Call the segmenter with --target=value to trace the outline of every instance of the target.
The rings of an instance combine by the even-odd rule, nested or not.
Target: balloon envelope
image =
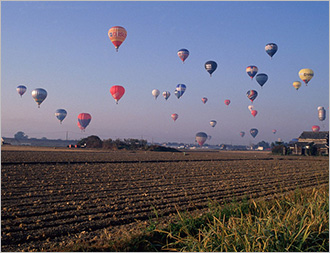
[[[256,76],[256,80],[259,84],[261,87],[267,82],[268,78],[267,74],[261,73],[257,75]]]
[[[207,71],[210,75],[211,77],[212,75],[212,73],[216,70],[217,66],[217,63],[214,61],[207,61],[204,66]]]
[[[245,133],[244,131],[241,131],[240,134],[241,137],[244,137]]]
[[[255,117],[256,116],[258,112],[255,110],[251,110],[251,114]]]
[[[125,91],[124,87],[123,87],[119,85],[115,85],[110,88],[110,92],[115,100],[117,105],[118,103],[118,102],[122,97],[124,95]]]
[[[301,86],[301,82],[300,81],[296,81],[294,83],[293,81],[293,86],[297,91]]]
[[[60,119],[60,123],[62,123],[62,122],[67,115],[67,111],[64,109],[57,109],[55,113],[55,117],[56,116],[59,121]]]
[[[78,116],[78,122],[80,125],[83,131],[87,126],[88,126],[91,120],[91,115],[88,113],[80,113]]]
[[[258,95],[257,91],[253,90],[249,90],[246,95],[247,95],[247,96],[251,101],[252,103]]]
[[[215,127],[215,126],[217,123],[217,121],[213,120],[211,120],[210,123],[211,126],[214,127]]]
[[[26,86],[22,85],[19,85],[19,87],[18,85],[16,89],[20,96],[22,97],[22,96],[26,91],[27,90]]]
[[[38,88],[32,91],[32,96],[38,105],[39,108],[40,106],[40,104],[45,100],[47,96],[47,92],[46,90],[41,88]]]
[[[176,90],[178,93],[178,98],[180,98],[184,93],[186,89],[186,85],[184,84],[179,84],[176,86]]]
[[[179,115],[175,113],[171,115],[171,117],[175,122],[177,120],[178,116]]]
[[[299,74],[300,80],[301,78],[302,82],[303,80],[307,87],[308,82],[313,78],[314,74],[313,70],[309,69],[301,69],[298,74]]]
[[[266,53],[272,58],[273,55],[277,52],[278,48],[278,46],[274,43],[270,43],[266,45],[265,48]]]
[[[124,41],[125,40],[127,35],[127,31],[123,27],[119,26],[115,26],[111,28],[110,28],[108,32],[108,34],[109,38],[115,47],[116,49],[117,52],[120,46]]]
[[[223,102],[228,106],[229,105],[231,101],[228,99]]]
[[[318,117],[320,121],[324,121],[326,117],[326,112],[324,108],[325,107],[318,107]]]
[[[275,129],[272,130],[273,134],[276,134],[277,130]]]
[[[158,96],[159,96],[160,92],[158,89],[154,89],[153,91],[152,89],[152,95],[153,95],[156,100]]]
[[[251,134],[254,139],[258,133],[258,130],[254,128],[253,127],[250,131],[250,135]]]
[[[180,49],[177,53],[179,57],[182,61],[183,62],[186,60],[189,55],[189,51],[186,49]]]
[[[162,94],[163,96],[166,100],[170,97],[171,93],[168,91],[164,91]]]
[[[202,146],[204,144],[208,137],[206,133],[202,132],[199,132],[197,133],[195,138],[199,145]]]
[[[313,125],[315,126],[312,126],[312,131],[316,133],[318,133],[320,129],[321,128],[317,125]]]
[[[252,66],[248,66],[246,69],[247,74],[249,75],[252,80],[253,78],[257,73],[258,71],[258,68],[255,66],[251,65]]]
[[[204,104],[209,100],[205,97],[203,97],[202,100],[202,101]]]
[[[253,109],[254,111],[254,106],[253,105],[249,105],[248,108],[250,111],[250,113]]]

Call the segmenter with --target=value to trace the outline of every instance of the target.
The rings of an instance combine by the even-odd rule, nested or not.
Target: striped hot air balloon
[[[108,36],[111,41],[115,47],[117,52],[121,44],[123,43],[127,36],[127,32],[124,27],[118,26],[113,26],[115,27],[111,27],[108,32]]]

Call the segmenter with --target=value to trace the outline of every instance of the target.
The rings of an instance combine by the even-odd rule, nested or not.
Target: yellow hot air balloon
[[[125,40],[127,35],[127,31],[123,27],[119,26],[115,26],[111,28],[110,28],[108,32],[108,34],[109,38],[115,47],[117,52],[119,47],[124,41]]]
[[[301,82],[300,81],[296,81],[294,83],[293,81],[293,86],[297,91],[301,86]]]
[[[313,70],[309,69],[301,69],[299,72],[299,76],[301,80],[305,82],[305,83],[307,87],[308,82],[311,80],[314,75],[314,74]]]

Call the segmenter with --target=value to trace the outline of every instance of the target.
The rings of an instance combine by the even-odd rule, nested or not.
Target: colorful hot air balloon
[[[299,72],[299,76],[302,81],[304,81],[304,82],[306,85],[307,87],[308,82],[313,78],[314,74],[313,70],[309,69],[301,69]]]
[[[301,86],[301,82],[300,81],[296,81],[294,83],[293,81],[293,86],[297,91]]]
[[[187,58],[189,55],[189,51],[186,49],[180,49],[177,53],[177,54],[182,61],[184,64],[184,62]]]
[[[211,126],[214,127],[215,127],[215,126],[217,123],[217,121],[213,120],[211,120],[210,123]]]
[[[312,126],[312,131],[316,133],[318,133],[320,129],[321,128],[317,125],[313,125],[315,126]]]
[[[251,100],[252,104],[253,102],[256,98],[258,95],[257,91],[253,90],[249,90],[246,95],[247,95],[247,97]]]
[[[251,114],[255,117],[256,116],[258,112],[255,110],[251,110]]]
[[[277,130],[275,129],[273,129],[272,132],[274,134],[276,134]]]
[[[253,109],[254,111],[254,106],[253,105],[249,105],[248,108],[250,111],[250,113]]]
[[[178,116],[179,115],[175,113],[171,115],[171,117],[175,122],[177,120]]]
[[[19,85],[19,87],[18,85],[16,89],[20,96],[22,97],[22,96],[26,91],[27,90],[26,86],[22,85]]]
[[[89,124],[91,120],[91,115],[88,113],[80,113],[78,116],[78,122],[80,125],[82,130],[84,130]]]
[[[127,31],[123,27],[119,26],[115,26],[111,28],[110,28],[108,32],[108,34],[109,38],[115,47],[117,52],[120,46],[124,41],[125,40],[127,35]]]
[[[241,131],[240,134],[241,137],[244,137],[245,136],[245,132],[243,131]]]
[[[228,106],[229,105],[231,101],[228,99],[227,99],[223,102]]]
[[[259,84],[262,88],[263,86],[266,82],[268,79],[268,78],[267,74],[261,73],[256,75],[256,80]]]
[[[199,145],[202,146],[204,144],[208,137],[206,133],[202,132],[199,132],[197,133],[195,138]]]
[[[205,97],[203,97],[202,100],[202,101],[204,104],[209,100]]]
[[[270,43],[266,45],[265,48],[266,53],[272,58],[273,55],[277,52],[278,48],[278,46],[274,43]]]
[[[251,80],[252,80],[255,75],[257,74],[258,70],[259,69],[255,66],[251,65],[252,66],[248,66],[246,69],[247,74],[250,76]]]
[[[179,84],[176,86],[176,90],[178,91],[179,98],[178,96],[179,99],[184,93],[186,89],[186,85],[184,84]]]
[[[164,91],[162,94],[163,96],[166,100],[170,97],[171,93],[168,91]]]
[[[153,91],[152,89],[152,95],[153,95],[156,100],[158,96],[159,96],[160,92],[158,89],[154,89]]]
[[[216,70],[217,66],[217,63],[214,61],[207,61],[204,66],[207,71],[210,75],[211,77],[212,75],[212,73]]]
[[[121,98],[124,95],[125,91],[124,87],[123,87],[119,85],[115,85],[110,88],[110,92],[115,100],[117,105],[118,103],[118,102]]]
[[[62,125],[62,122],[67,115],[67,111],[64,109],[57,109],[55,113],[55,115]]]
[[[318,107],[318,117],[320,121],[324,121],[326,117],[326,112],[324,108],[325,107],[320,107],[322,106]]]
[[[47,91],[41,88],[38,88],[32,91],[32,96],[33,98],[36,102],[38,104],[38,108],[40,108],[40,104],[46,99],[47,95]]]
[[[258,130],[254,128],[253,128],[251,129],[250,130],[250,134],[251,134],[254,139],[258,133]]]

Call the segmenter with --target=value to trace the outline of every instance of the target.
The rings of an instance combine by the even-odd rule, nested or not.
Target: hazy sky
[[[7,2],[1,1],[1,136],[13,137],[16,132],[22,131],[30,137],[57,139],[65,139],[67,130],[71,139],[78,139],[95,134],[102,139],[115,138],[141,138],[156,142],[167,141],[193,143],[197,132],[203,131],[212,136],[208,144],[243,144],[256,143],[263,140],[271,142],[281,138],[286,141],[299,137],[302,131],[311,131],[312,125],[319,125],[323,131],[329,129],[329,7],[328,1],[316,2],[244,2],[45,2]],[[113,26],[124,26],[129,34],[117,53],[108,36],[108,30]],[[245,70],[248,65],[256,65],[261,73],[265,73],[270,77],[262,89],[255,80],[251,81]],[[316,74],[306,87],[304,83],[297,92],[291,84],[299,79],[298,73],[301,68],[310,68]],[[39,109],[30,93],[36,88],[47,89],[48,96]],[[127,91],[117,105],[109,92],[111,85],[121,84]],[[84,133],[77,126],[77,115],[82,112],[91,113],[92,119]],[[245,93],[253,88],[260,94],[253,103],[258,114],[254,119],[247,107],[251,104]],[[218,67],[211,78],[204,68],[204,63],[210,60],[217,61]],[[272,59],[265,53],[265,45],[271,42],[278,44],[278,50]],[[172,92],[167,101],[160,95],[156,101],[150,92],[155,89]],[[173,93],[178,83],[186,84],[187,88],[183,96],[178,100]],[[190,55],[183,65],[176,52],[183,47],[190,51]],[[61,125],[55,115],[55,111],[60,108],[66,109],[68,114]],[[318,121],[317,106],[323,106],[327,111],[325,122]],[[27,85],[27,91],[21,99],[15,88],[21,84]],[[260,132],[255,139],[249,134],[250,128],[257,128]],[[174,123],[171,117],[172,112],[180,116]],[[209,125],[210,120],[217,120],[217,125],[213,128]],[[224,99],[230,99],[232,103],[228,107],[224,104]],[[201,97],[208,97],[208,103],[202,104]],[[239,131],[245,131],[245,136],[240,138]],[[273,129],[277,130],[276,134],[271,133]]]

